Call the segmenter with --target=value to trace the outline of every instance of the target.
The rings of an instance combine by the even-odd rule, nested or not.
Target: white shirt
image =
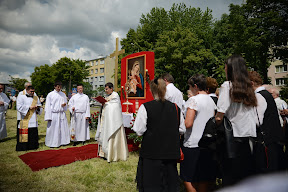
[[[145,106],[142,104],[139,109],[137,115],[136,119],[133,126],[132,130],[135,131],[138,136],[140,136],[144,134],[147,129],[147,112]],[[180,114],[180,123],[179,130],[180,134],[186,133],[185,132],[186,130],[184,122],[183,114],[181,112]]]
[[[280,111],[284,109],[287,109],[287,103],[279,97],[278,97],[273,100],[275,101],[278,111],[279,119],[282,127],[283,127],[283,123],[284,123],[282,118],[280,114]]]
[[[183,102],[183,96],[180,90],[175,87],[173,83],[169,83],[166,87],[166,90],[165,99],[173,103],[176,103],[179,108],[182,109],[183,107],[182,108]]]
[[[33,101],[33,97],[28,97],[25,95],[19,95],[17,99],[17,110],[20,114],[21,115],[21,119],[23,119],[26,115],[29,110],[31,105]],[[27,128],[38,127],[37,117],[36,113],[36,109],[29,121],[28,126],[29,127]],[[41,104],[38,97],[37,100],[37,104],[35,105],[41,105]],[[43,113],[42,112],[42,108],[40,108],[39,114]],[[18,128],[20,128],[20,124],[19,122]]]
[[[257,116],[256,117],[257,119],[256,120],[257,125],[259,125],[259,122],[260,121],[260,125],[264,124],[263,123],[264,114],[267,108],[267,103],[265,98],[259,93],[258,92],[266,89],[264,88],[266,87],[259,87],[255,90],[255,94],[257,101],[257,105],[256,110],[257,108],[256,115],[259,114],[257,118]],[[258,121],[258,118],[259,117],[259,119]]]
[[[221,85],[219,97],[217,105],[217,111],[225,114],[232,124],[234,137],[256,137],[256,122],[257,116],[255,111],[253,107],[249,106],[249,107],[241,103],[232,102],[230,96],[230,90],[233,84],[228,81],[226,81]]]
[[[211,117],[213,117],[215,112],[216,106],[213,100],[209,95],[203,94],[198,94],[198,95],[190,97],[187,102],[188,102],[188,108],[195,110],[196,112],[192,128],[187,128],[185,133],[184,135],[184,139],[183,146],[191,148],[195,148],[198,147],[198,143],[201,138],[203,134],[204,129],[207,122]]]

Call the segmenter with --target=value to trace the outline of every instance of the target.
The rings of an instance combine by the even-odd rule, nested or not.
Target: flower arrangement
[[[98,112],[93,112],[95,113],[91,113],[91,116],[89,120],[89,126],[91,130],[93,129],[97,129],[97,126],[100,113]]]
[[[128,139],[134,140],[133,141],[136,145],[138,142],[138,144],[142,142],[142,140],[143,136],[138,136],[134,131],[128,135]],[[132,129],[133,128],[136,116],[136,113],[133,113],[133,119],[131,123],[130,121],[131,126],[128,128]]]

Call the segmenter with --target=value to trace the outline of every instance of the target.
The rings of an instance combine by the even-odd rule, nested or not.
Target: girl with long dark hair
[[[216,120],[217,124],[221,123],[225,114],[232,124],[235,143],[235,148],[237,156],[233,158],[224,157],[222,164],[223,170],[223,185],[231,185],[253,174],[252,158],[251,149],[249,142],[249,137],[256,137],[256,113],[253,107],[257,106],[257,101],[248,73],[244,58],[239,55],[231,55],[225,62],[226,81],[221,85],[219,99],[217,105],[217,109]]]

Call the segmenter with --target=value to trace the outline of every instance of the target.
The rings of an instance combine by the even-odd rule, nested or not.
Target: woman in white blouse
[[[203,134],[206,123],[210,118],[214,116],[214,112],[216,108],[216,106],[212,98],[207,94],[206,89],[206,77],[201,74],[196,74],[188,80],[189,89],[191,90],[194,96],[190,97],[188,101],[187,110],[185,121],[186,131],[184,135],[184,140],[182,150],[184,154],[184,161],[180,165],[180,177],[184,182],[185,187],[187,192],[196,192],[211,191],[212,184],[215,183],[216,175],[216,163],[212,157],[212,153],[206,149],[199,148],[198,143]]]
[[[237,158],[224,158],[222,163],[223,169],[223,185],[231,185],[253,174],[253,170],[251,149],[249,143],[249,137],[256,137],[256,114],[254,108],[257,104],[257,100],[250,80],[248,74],[246,64],[244,58],[239,55],[231,55],[225,62],[226,81],[221,85],[219,99],[217,105],[216,123],[219,124],[222,122],[224,114],[230,120],[233,128],[233,133],[236,143],[236,149]]]

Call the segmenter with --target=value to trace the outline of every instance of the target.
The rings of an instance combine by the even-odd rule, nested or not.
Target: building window
[[[97,85],[95,85],[95,89],[97,89]]]
[[[95,69],[95,74],[98,74],[98,69]]]
[[[93,61],[91,61],[90,64],[90,66],[93,66]]]
[[[104,60],[100,60],[100,64],[104,64]]]
[[[287,65],[278,65],[276,66],[275,67],[275,73],[287,72]]]
[[[95,77],[95,82],[99,81],[98,80],[98,77]]]
[[[104,80],[104,76],[100,76],[99,82],[103,82]]]
[[[104,68],[100,68],[100,73],[104,73]]]
[[[104,87],[104,85],[100,85],[100,87]]]
[[[90,78],[91,82],[93,82],[93,77]]]
[[[92,75],[94,71],[93,70],[92,68],[90,75],[91,73]]]
[[[287,80],[287,78],[280,78],[276,79],[276,84],[275,82],[276,86],[282,86],[286,84]]]

